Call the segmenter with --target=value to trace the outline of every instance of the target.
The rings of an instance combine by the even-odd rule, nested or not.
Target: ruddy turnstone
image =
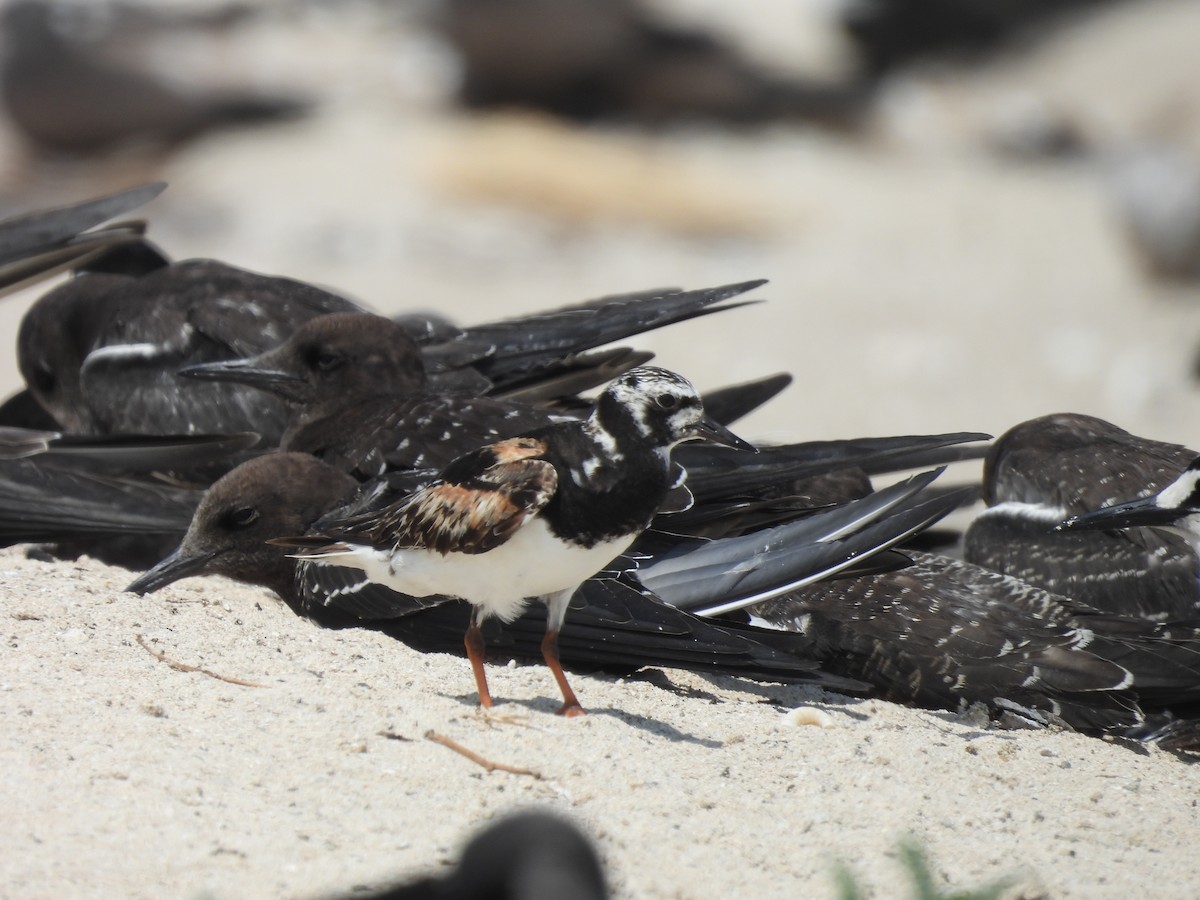
[[[382,511],[321,524],[322,534],[282,539],[281,544],[296,549],[296,556],[316,562],[364,569],[370,579],[415,597],[450,596],[468,601],[475,610],[464,640],[483,707],[492,706],[484,669],[484,642],[479,625],[491,615],[508,622],[520,615],[531,598],[542,598],[549,608],[542,653],[564,696],[560,714],[575,716],[583,712],[559,665],[557,641],[570,598],[581,583],[626,549],[649,524],[673,487],[670,449],[684,440],[699,438],[751,450],[745,442],[705,416],[699,395],[686,379],[658,367],[639,367],[619,377],[601,394],[589,419],[557,424],[525,436],[487,445],[450,463],[435,482]]]

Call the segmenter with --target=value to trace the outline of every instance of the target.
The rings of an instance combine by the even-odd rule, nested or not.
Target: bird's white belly
[[[505,543],[481,554],[447,553],[405,549],[394,552],[364,549],[353,553],[329,558],[330,563],[361,568],[371,580],[412,596],[447,595],[464,599],[509,622],[521,614],[528,598],[548,595],[575,588],[626,549],[632,541],[632,537],[584,548],[565,544],[553,535],[543,521],[536,518],[527,522]]]

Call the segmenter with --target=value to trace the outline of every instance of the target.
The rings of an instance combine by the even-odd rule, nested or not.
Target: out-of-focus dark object
[[[994,50],[1017,36],[1024,36],[1073,10],[1106,3],[1112,0],[849,0],[842,8],[841,25],[856,47],[864,70],[871,76],[879,76],[896,67],[921,57],[962,55]]]
[[[158,196],[167,187],[163,181],[133,188],[103,197],[63,207],[18,215],[0,222],[0,296],[67,268],[81,266],[124,245],[139,243],[145,229],[143,222],[123,222],[101,229],[95,227]]]
[[[92,154],[130,141],[177,142],[216,127],[289,118],[304,112],[309,104],[294,97],[267,96],[229,91],[204,93],[179,89],[155,77],[152,73],[129,66],[99,40],[96,26],[97,17],[78,19],[80,10],[45,0],[16,0],[5,9],[0,25],[7,48],[0,72],[2,97],[9,116],[23,135],[41,150]]]
[[[1057,108],[1044,98],[1032,93],[1014,93],[1007,97],[995,110],[988,131],[988,144],[999,156],[1015,161],[1064,160],[1081,157],[1088,150],[1088,140],[1079,124],[1069,112]]]
[[[588,838],[571,822],[557,815],[531,809],[511,815],[491,825],[471,840],[464,849],[457,870],[443,878],[430,877],[378,893],[365,894],[356,892],[351,896],[365,900],[568,900],[604,900],[609,894],[601,864]]]
[[[522,106],[535,108],[573,119],[621,118],[648,123],[697,118],[748,124],[792,116],[840,126],[853,125],[862,111],[867,95],[855,85],[817,83],[767,73],[709,33],[673,27],[655,20],[636,0],[447,0],[439,25],[460,55],[464,72],[459,99],[470,107]]]
[[[1164,144],[1146,144],[1121,153],[1111,168],[1110,184],[1118,213],[1145,269],[1156,277],[1183,281],[1200,279],[1200,159],[1175,146]]]

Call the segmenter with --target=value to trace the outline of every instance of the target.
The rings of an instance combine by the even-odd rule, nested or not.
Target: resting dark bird
[[[281,449],[309,453],[361,479],[439,468],[480,444],[513,436],[567,417],[519,402],[436,390],[425,372],[422,353],[400,326],[378,317],[361,314],[335,314],[306,322],[286,343],[253,359],[204,364],[180,371],[183,376],[236,382],[274,392],[291,404],[291,419],[281,439]],[[670,521],[670,528],[713,537],[786,519],[815,506],[846,500],[870,491],[868,469],[875,473],[934,465],[983,453],[979,446],[966,446],[988,438],[979,432],[806,443],[761,448],[754,458],[708,444],[679,447],[674,456],[702,488],[704,503]],[[703,394],[704,409],[726,426],[781,390],[791,378],[777,375]],[[861,493],[829,495],[831,481],[848,481]],[[591,403],[571,404],[577,415],[587,415]]]
[[[1162,621],[1192,618],[1200,614],[1200,566],[1194,553],[1179,536],[1143,527],[1118,532],[1054,530],[1064,519],[1121,501],[1151,495],[1170,484],[1197,454],[1183,446],[1137,437],[1102,419],[1076,414],[1057,414],[1034,419],[1013,427],[993,444],[984,467],[984,498],[989,506],[967,529],[964,553],[968,560],[1100,610]]]
[[[424,652],[460,652],[472,614],[467,603],[436,604],[397,594],[377,584],[356,580],[341,586],[311,576],[334,570],[291,558],[283,548],[267,543],[271,538],[305,532],[325,514],[344,515],[357,485],[351,478],[304,454],[274,453],[248,461],[217,481],[205,494],[178,549],[130,585],[129,590],[144,594],[191,575],[218,574],[274,590],[295,612],[328,627],[357,626],[380,630]],[[562,663],[570,667],[625,672],[645,666],[666,666],[774,681],[811,682],[842,692],[862,690],[861,682],[824,676],[797,636],[707,621],[665,604],[626,573],[589,579],[576,595],[559,640]],[[541,606],[532,606],[510,623],[491,618],[482,624],[490,654],[503,659],[541,660],[547,619]],[[851,536],[841,522],[839,537],[807,554],[808,574],[840,569],[871,556],[882,539],[877,535]],[[898,540],[915,524],[901,511],[902,521],[881,545]],[[729,596],[726,584],[699,598],[712,601]],[[383,498],[374,498],[376,507],[385,506],[390,495],[384,485],[373,485],[369,492],[383,491]],[[754,554],[739,546],[735,551],[750,559]],[[780,543],[766,538],[758,549]]]
[[[247,271],[213,260],[189,260],[160,267],[138,277],[100,273],[82,275],[41,297],[23,319],[18,338],[18,362],[30,392],[61,426],[73,432],[204,433],[256,431],[268,447],[277,444],[288,415],[283,401],[268,393],[228,384],[201,384],[176,377],[179,369],[200,363],[253,356],[279,344],[310,318],[334,312],[363,311],[355,302],[301,282]],[[617,296],[458,330],[420,345],[424,365],[435,387],[469,392],[544,393],[543,379],[560,381],[564,371],[570,372],[568,392],[608,376],[614,356],[610,353],[595,358],[583,351],[639,332],[741,305],[723,302],[762,284],[756,281],[686,292],[670,289]]]
[[[96,153],[134,141],[176,143],[213,128],[291,118],[306,111],[309,103],[294,97],[256,95],[246,92],[205,93],[185,90],[134,67],[81,34],[69,33],[69,16],[56,15],[53,4],[39,0],[15,0],[5,9],[0,25],[6,46],[0,73],[0,94],[10,118],[26,138],[39,149],[66,153]]]
[[[573,417],[519,401],[441,391],[427,373],[421,349],[402,326],[378,316],[350,313],[319,317],[301,325],[287,342],[250,359],[200,364],[179,371],[185,377],[244,385],[273,393],[289,403],[290,417],[279,443],[281,449],[309,453],[362,479],[393,471],[440,467],[478,445]],[[791,380],[786,376],[776,376],[717,392],[712,405],[720,410],[717,420],[726,424],[773,396]],[[606,380],[648,359],[652,354],[620,351],[592,371]],[[583,416],[589,412],[591,404],[580,400],[576,405]]]
[[[852,85],[824,84],[768,72],[713,35],[694,29],[677,28],[655,18],[653,11],[633,0],[452,0],[444,5],[438,25],[459,55],[463,69],[460,97],[465,105],[475,107],[528,106],[573,119],[615,118],[653,124],[692,118],[738,123],[755,123],[789,117],[838,126],[853,125],[864,110],[865,94]]]
[[[219,385],[196,385],[178,381],[174,372],[186,364],[253,354],[281,342],[304,320],[330,312],[360,309],[351,301],[301,282],[249,272],[212,260],[191,260],[170,264],[138,277],[98,273],[84,273],[42,296],[27,312],[18,332],[18,363],[27,386],[42,407],[66,430],[84,434],[129,433],[159,434],[257,431],[269,441],[280,433],[287,414],[277,400],[255,396],[247,402],[245,393]]]
[[[471,603],[475,610],[465,641],[483,707],[493,705],[484,674],[484,644],[479,624],[493,615],[507,622],[519,617],[530,597],[542,599],[549,608],[543,653],[565,699],[559,714],[574,716],[583,712],[559,665],[557,641],[571,596],[585,580],[627,549],[658,513],[673,485],[669,452],[678,442],[698,438],[748,450],[748,445],[704,415],[701,400],[689,381],[658,367],[639,367],[618,377],[598,398],[594,412],[585,422],[566,422],[485,447],[450,462],[436,481],[386,509],[339,521],[323,520],[321,534],[285,539],[304,559],[363,569],[371,580],[417,598],[459,598]]]
[[[1147,713],[1175,710],[1195,714],[1200,696],[1200,620],[1166,623],[1106,613],[977,566],[925,553],[906,551],[913,565],[848,581],[820,582],[751,608],[751,622],[801,633],[813,642],[824,667],[835,673],[869,682],[886,697],[933,708],[963,709],[974,703],[983,703],[990,713],[1026,725],[1058,724],[1088,733],[1123,734],[1142,723]]]

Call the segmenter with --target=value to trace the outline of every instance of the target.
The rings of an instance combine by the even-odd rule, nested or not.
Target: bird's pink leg
[[[473,619],[466,632],[464,640],[467,655],[471,664],[478,690],[480,705],[486,708],[491,708],[493,704],[492,698],[489,690],[484,666],[485,644],[482,633],[477,623]]]
[[[557,641],[559,632],[557,629],[547,629],[541,647],[544,659],[554,676],[557,682],[564,699],[564,703],[557,713],[566,717],[574,717],[584,715],[585,713],[568,682],[560,664]]]

